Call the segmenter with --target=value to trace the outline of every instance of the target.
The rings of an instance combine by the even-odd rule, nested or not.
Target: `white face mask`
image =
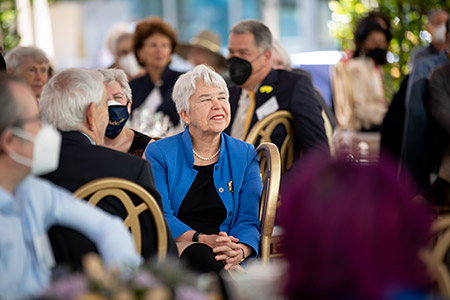
[[[34,143],[33,155],[32,159],[25,157],[13,152],[8,154],[12,159],[21,164],[31,168],[31,174],[40,175],[52,172],[58,168],[59,162],[61,143],[62,138],[60,133],[55,128],[50,125],[43,125],[37,135],[33,136],[20,128],[14,127],[13,130],[13,134],[23,139]]]
[[[444,43],[446,39],[446,27],[445,23],[444,23],[435,27],[433,37],[433,39],[435,42]]]
[[[140,71],[141,69],[133,52],[123,56],[119,59],[119,67],[125,71],[127,73],[132,76],[136,76]]]

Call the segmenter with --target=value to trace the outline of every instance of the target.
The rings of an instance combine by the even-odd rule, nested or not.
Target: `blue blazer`
[[[262,190],[262,183],[259,170],[258,156],[253,146],[222,133],[221,138],[221,148],[218,160],[214,165],[214,171],[213,178],[216,189],[227,211],[226,220],[220,225],[220,230],[226,232],[230,235],[236,237],[241,242],[251,246],[256,254],[258,253],[259,239],[259,207]],[[156,186],[162,197],[165,217],[175,239],[185,232],[192,229],[177,218],[178,211],[197,174],[194,168],[194,157],[191,137],[187,126],[185,132],[150,143],[145,152],[145,157],[151,163]]]

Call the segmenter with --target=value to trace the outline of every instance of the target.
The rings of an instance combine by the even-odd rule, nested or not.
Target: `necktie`
[[[253,115],[255,107],[255,92],[253,91],[249,91],[248,93],[250,100],[250,102],[249,107],[247,112],[245,121],[244,126],[243,135],[243,139],[244,141],[250,128],[250,124],[253,117]]]

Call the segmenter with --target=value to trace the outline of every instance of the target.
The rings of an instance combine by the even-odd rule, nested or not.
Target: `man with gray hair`
[[[43,87],[47,82],[49,78],[49,70],[50,64],[45,52],[38,48],[34,47],[16,47],[7,53],[5,57],[7,68],[7,72],[17,75],[26,79],[27,82],[32,89],[38,101]]]
[[[228,47],[229,51],[228,67],[231,79],[237,86],[230,86],[231,124],[226,131],[236,138],[245,139],[252,126],[259,120],[272,113],[279,110],[286,110],[292,113],[294,121],[295,137],[294,141],[296,158],[300,152],[304,153],[310,150],[319,148],[329,153],[328,144],[321,112],[321,108],[316,98],[314,89],[311,81],[307,76],[283,70],[274,70],[271,66],[271,57],[272,35],[268,27],[261,22],[254,20],[247,20],[240,22],[232,27],[229,34]],[[284,130],[275,129],[271,139],[280,147],[285,135]]]
[[[78,230],[93,240],[102,256],[103,261],[108,268],[117,266],[126,268],[139,265],[141,259],[135,249],[132,239],[119,218],[112,216],[73,197],[71,193],[45,180],[36,177],[35,175],[55,169],[58,165],[61,137],[55,129],[41,124],[37,103],[31,89],[22,78],[1,72],[0,77],[0,157],[0,264],[0,299],[27,299],[36,297],[50,282],[54,258],[48,241],[47,230],[53,225],[63,225]]]
[[[138,157],[103,147],[105,132],[108,122],[108,99],[103,82],[103,76],[99,71],[80,69],[66,69],[53,77],[43,89],[40,105],[42,118],[52,124],[62,132],[62,146],[59,166],[57,170],[43,176],[54,183],[66,188],[72,192],[83,185],[95,179],[107,177],[117,177],[132,181],[140,185],[155,197],[162,211],[161,198],[155,187],[153,177],[149,163]],[[81,264],[81,257],[86,253],[95,251],[95,247],[82,236],[66,228],[53,228],[50,232],[50,238],[57,262],[68,264],[74,268],[79,268]],[[156,235],[156,228],[152,215],[148,211],[140,215],[140,219],[142,234],[142,256],[147,259],[157,252]],[[105,201],[101,201],[98,206],[112,214],[125,218],[127,214],[126,210],[116,198]],[[170,232],[168,230],[169,252],[177,255],[177,249]],[[134,198],[130,195],[136,205],[141,201]]]

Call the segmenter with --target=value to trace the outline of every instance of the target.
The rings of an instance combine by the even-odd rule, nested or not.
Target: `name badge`
[[[277,111],[279,108],[279,106],[275,96],[273,96],[270,98],[261,106],[255,111],[258,118],[258,120],[260,120],[264,118],[266,116],[272,113]]]
[[[45,270],[52,268],[55,264],[55,262],[53,254],[50,243],[48,237],[46,233],[34,237],[33,240],[34,247],[36,254],[38,262],[41,268]]]

